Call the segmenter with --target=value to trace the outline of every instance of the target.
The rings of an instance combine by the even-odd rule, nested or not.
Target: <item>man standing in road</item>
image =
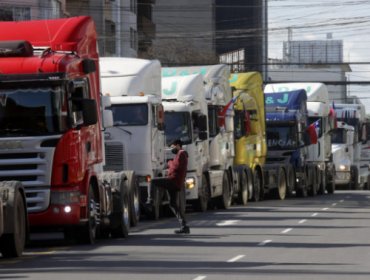
[[[170,197],[170,202],[169,206],[173,213],[174,213],[180,224],[180,229],[175,231],[175,233],[179,234],[183,233],[188,234],[190,233],[190,229],[186,221],[184,212],[180,206],[180,195],[181,191],[184,186],[187,169],[188,159],[188,155],[186,151],[182,149],[182,140],[175,140],[171,145],[171,151],[176,155],[172,160],[168,161],[168,173],[167,177],[161,178],[153,178],[151,182],[151,192],[153,193],[157,187],[165,188],[168,192]]]

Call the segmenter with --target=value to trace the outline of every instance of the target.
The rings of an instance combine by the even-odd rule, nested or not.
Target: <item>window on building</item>
[[[137,34],[137,31],[135,29],[131,28],[130,29],[130,47],[135,50],[137,50],[138,41],[137,36],[138,38]]]
[[[116,25],[113,21],[109,20],[106,20],[105,23],[105,54],[108,55],[115,55],[116,53]]]
[[[60,1],[56,0],[40,0],[39,3],[40,18],[43,19],[57,18],[61,17],[61,5]]]
[[[130,0],[130,11],[136,14],[137,14],[137,0]]]
[[[30,20],[31,18],[31,11],[30,7],[0,7],[0,21],[15,21]]]

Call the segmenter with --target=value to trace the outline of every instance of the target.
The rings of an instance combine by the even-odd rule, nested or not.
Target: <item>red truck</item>
[[[113,172],[104,170],[104,134],[103,127],[112,123],[111,115],[105,107],[109,107],[109,101],[105,102],[100,93],[99,68],[95,25],[91,17],[82,16],[61,19],[18,22],[0,22],[0,181],[18,180],[22,182],[25,190],[30,230],[49,228],[63,230],[67,238],[72,238],[84,243],[93,243],[99,235],[104,236],[123,237],[127,236],[130,224],[129,208],[130,202],[130,186],[125,172]]]

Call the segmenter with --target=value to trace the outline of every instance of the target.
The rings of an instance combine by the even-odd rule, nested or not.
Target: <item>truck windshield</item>
[[[187,144],[191,143],[192,139],[191,126],[191,118],[190,113],[186,112],[165,112],[165,127],[166,145],[170,145],[174,140],[179,139],[184,143],[182,144]]]
[[[333,144],[345,144],[346,139],[346,135],[345,130],[341,128],[338,128],[332,131],[331,139]]]
[[[297,137],[297,131],[295,126],[279,126],[275,124],[272,126],[268,125],[266,129],[267,133],[267,144],[269,149],[274,150],[278,150],[295,149],[298,147],[297,142],[298,144]]]
[[[51,85],[45,86],[25,84],[23,87],[11,88],[0,88],[0,136],[30,136],[35,135],[58,134],[64,132],[69,128],[67,99],[63,87]]]
[[[147,104],[140,103],[138,104],[112,104],[111,108],[113,115],[114,126],[144,126],[148,124],[148,108]]]

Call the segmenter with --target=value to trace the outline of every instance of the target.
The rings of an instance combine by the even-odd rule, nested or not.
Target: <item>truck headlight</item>
[[[195,187],[195,179],[193,178],[186,178],[185,184],[186,188],[187,189],[191,189]]]
[[[55,191],[51,192],[51,204],[64,205],[75,204],[80,202],[80,192],[78,191],[65,192],[63,191]]]
[[[349,169],[349,167],[343,164],[340,164],[339,166],[339,170],[342,171],[348,171]]]

